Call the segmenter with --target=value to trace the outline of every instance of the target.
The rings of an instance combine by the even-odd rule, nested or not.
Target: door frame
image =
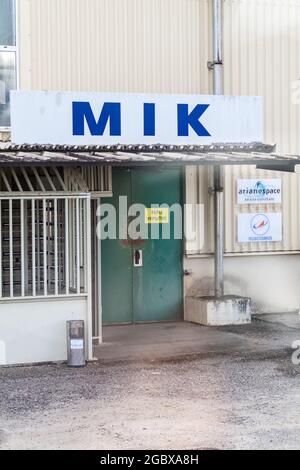
[[[168,169],[176,169],[180,170],[180,203],[182,207],[182,238],[181,242],[182,250],[181,259],[182,277],[181,281],[182,287],[182,312],[179,320],[164,320],[154,321],[148,320],[135,322],[134,318],[129,322],[122,322],[109,325],[103,324],[102,286],[103,267],[102,266],[102,241],[96,237],[97,243],[97,253],[95,265],[95,279],[97,279],[97,283],[93,283],[93,297],[95,299],[95,307],[93,311],[93,323],[95,326],[93,340],[94,344],[101,344],[103,341],[103,326],[116,326],[140,324],[161,323],[183,321],[184,319],[184,299],[185,295],[184,290],[184,275],[183,271],[184,261],[184,184],[184,167],[176,165],[168,166]],[[118,171],[118,169],[137,170],[141,170],[145,168],[143,166],[129,167],[122,167],[121,168],[113,167],[113,171]],[[98,219],[96,216],[96,210],[102,202],[102,198],[97,198],[96,208],[93,212],[93,219],[95,216],[96,220],[93,226],[96,226]],[[163,172],[165,168],[155,165],[147,168],[150,171],[159,171]],[[112,182],[112,195],[114,192],[114,187]],[[92,236],[95,237],[95,230]]]

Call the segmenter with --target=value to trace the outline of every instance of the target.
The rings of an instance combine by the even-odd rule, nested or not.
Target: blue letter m
[[[121,136],[121,107],[120,103],[104,103],[103,107],[97,122],[90,105],[88,102],[72,102],[73,122],[73,135],[84,136],[85,119],[92,136],[102,136],[109,120],[110,136]]]
[[[201,116],[202,116],[209,106],[210,105],[204,104],[198,104],[189,114],[188,104],[178,104],[178,136],[189,136],[189,125],[193,129],[198,136],[210,136],[210,134],[204,126],[199,121]]]

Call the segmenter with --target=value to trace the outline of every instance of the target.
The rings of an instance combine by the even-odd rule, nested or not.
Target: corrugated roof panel
[[[90,164],[111,165],[116,164],[125,166],[130,165],[179,164],[204,164],[211,165],[218,164],[231,165],[268,164],[292,166],[300,163],[300,156],[290,156],[274,153],[275,146],[256,143],[251,144],[217,144],[204,146],[167,146],[163,145],[151,146],[124,146],[80,147],[44,146],[35,145],[25,146],[6,145],[0,149],[0,164],[5,165],[35,164],[62,165]]]

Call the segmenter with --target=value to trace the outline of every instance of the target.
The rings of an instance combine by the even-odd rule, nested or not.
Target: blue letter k
[[[193,129],[198,136],[210,136],[210,134],[204,126],[200,123],[200,118],[204,113],[210,105],[204,104],[198,104],[189,114],[188,104],[177,104],[178,114],[178,136],[189,136],[189,125]]]

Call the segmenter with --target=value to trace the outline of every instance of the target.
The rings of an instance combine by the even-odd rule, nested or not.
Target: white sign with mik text
[[[262,141],[263,127],[262,99],[260,97],[199,95],[107,93],[72,92],[23,91],[11,91],[11,119],[12,143],[19,144],[95,145],[119,144],[177,144],[198,145],[216,143],[247,143],[257,141]]]

